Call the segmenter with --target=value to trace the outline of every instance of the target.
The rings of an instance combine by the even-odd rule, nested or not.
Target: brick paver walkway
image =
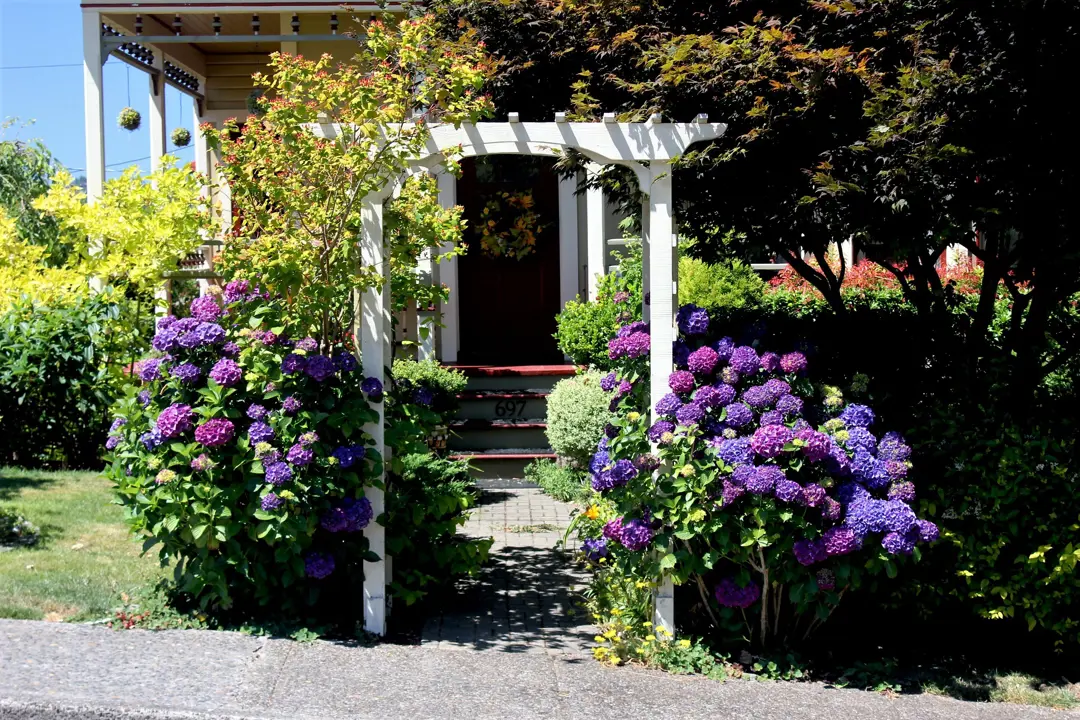
[[[555,500],[535,489],[484,490],[479,506],[462,531],[469,535],[495,537],[489,563],[478,577],[460,583],[456,593],[441,607],[441,614],[428,620],[423,632],[422,643],[444,649],[514,652],[541,652],[575,655],[586,654],[596,628],[590,627],[587,612],[576,605],[575,592],[583,587],[587,579],[560,544],[569,523],[572,506]]]

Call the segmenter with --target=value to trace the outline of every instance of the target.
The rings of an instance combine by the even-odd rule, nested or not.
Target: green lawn
[[[112,497],[109,483],[98,474],[87,472],[43,472],[0,467],[0,505],[14,508],[42,530],[42,538],[36,546],[0,552],[0,617],[8,618],[82,621],[109,617],[123,602],[120,595],[135,593],[152,585],[162,574],[154,556],[140,557],[141,544],[130,536],[124,523],[122,509],[109,503]]]

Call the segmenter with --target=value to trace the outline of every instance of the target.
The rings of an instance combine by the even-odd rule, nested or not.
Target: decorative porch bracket
[[[672,347],[675,337],[677,246],[674,226],[671,163],[695,143],[717,139],[726,131],[726,124],[709,123],[703,114],[692,123],[664,123],[655,115],[646,123],[589,122],[577,123],[563,121],[561,113],[553,123],[485,123],[460,125],[432,125],[424,153],[410,161],[413,168],[439,172],[448,153],[464,158],[499,154],[557,156],[572,148],[597,165],[623,165],[633,170],[647,199],[643,202],[643,231],[645,287],[649,300],[644,304],[645,317],[651,326],[650,413],[653,400],[666,394],[668,377],[673,368]],[[382,203],[403,179],[397,179],[375,197],[366,198],[363,215],[362,257],[365,263],[382,269],[384,283],[363,293],[359,309],[362,362],[365,375],[383,378],[390,351],[390,296],[388,256],[382,235]],[[379,635],[385,633],[386,562],[365,563],[365,629]],[[674,630],[674,606],[670,579],[666,577],[654,596],[654,623]],[[380,405],[378,422],[366,428],[384,460],[389,452],[384,441],[384,419]],[[372,551],[384,558],[385,548],[384,528],[372,522],[366,531]],[[384,508],[383,490],[369,487],[367,493],[377,517]],[[311,130],[322,137],[336,138],[339,129],[333,125],[317,125]],[[457,337],[447,337],[444,329],[443,347],[457,347]],[[440,194],[447,202],[452,192],[440,181]]]

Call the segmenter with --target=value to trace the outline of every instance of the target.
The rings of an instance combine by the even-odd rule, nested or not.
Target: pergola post
[[[645,288],[650,294],[649,304],[651,341],[650,358],[650,414],[654,403],[668,392],[668,378],[673,369],[673,343],[675,339],[675,326],[677,258],[672,207],[673,194],[670,162],[654,162],[649,166],[652,179],[647,203],[648,233],[648,249],[646,255],[650,276]],[[664,575],[654,595],[654,624],[674,633],[674,589],[670,576]]]
[[[590,186],[586,190],[587,270],[588,301],[596,301],[600,277],[606,274],[606,246],[604,234],[605,220],[605,202],[603,188]],[[599,164],[590,163],[587,170],[591,180],[596,179],[602,168]]]
[[[420,361],[435,360],[436,314],[426,307],[418,307],[418,338],[417,357]],[[418,261],[417,272],[424,283],[434,284],[437,280],[434,271],[434,262],[431,248],[426,248],[421,251]]]
[[[646,194],[642,200],[641,226],[642,270],[642,289],[643,293],[642,304],[642,320],[649,324],[651,316],[650,309],[651,287],[650,227],[651,223],[651,196]],[[642,193],[649,192],[643,188]]]
[[[362,211],[361,259],[364,265],[377,268],[383,280],[380,285],[367,289],[361,294],[359,312],[354,313],[359,325],[360,351],[364,376],[378,378],[386,386],[385,368],[390,358],[389,344],[391,336],[390,307],[390,279],[389,256],[384,244],[383,229],[383,198],[370,196],[364,200]],[[364,561],[364,622],[366,631],[379,635],[386,634],[386,592],[388,558],[386,557],[385,528],[373,520],[364,530],[371,551],[381,559],[374,562]],[[376,402],[377,418],[363,428],[374,440],[373,448],[382,458],[383,472],[375,479],[378,485],[365,488],[365,495],[372,505],[373,515],[376,519],[385,512],[384,496],[385,468],[390,459],[390,448],[385,445],[385,422],[384,401]]]
[[[558,194],[559,260],[560,294],[560,309],[579,295],[578,270],[579,242],[578,228],[577,181],[575,176],[559,178]]]
[[[105,164],[103,86],[103,53],[101,17],[97,11],[83,10],[84,89],[84,111],[86,154],[87,199],[89,203],[95,202],[101,195],[103,191]]]
[[[148,127],[150,135],[150,164],[151,172],[157,171],[161,166],[162,156],[166,155],[166,86],[164,74],[165,55],[160,49],[156,49],[153,54],[152,66],[158,73],[148,75],[149,94],[149,108]]]
[[[441,260],[438,265],[438,280],[449,290],[449,298],[442,304],[443,326],[440,335],[440,360],[445,363],[457,362],[459,343],[459,315],[458,266],[456,257],[449,257]],[[440,206],[445,209],[454,207],[457,203],[457,177],[443,169],[436,173]],[[453,245],[445,245],[442,253],[448,253],[454,250]]]

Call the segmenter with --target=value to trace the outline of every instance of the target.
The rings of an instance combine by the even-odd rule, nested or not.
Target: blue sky
[[[28,127],[7,129],[5,139],[41,138],[61,163],[80,175],[85,165],[81,23],[81,13],[78,0],[0,0],[0,119],[16,117],[24,122],[35,121]],[[110,59],[104,67],[106,148],[107,177],[114,177],[126,167],[136,163],[147,173],[150,154],[150,141],[147,123],[149,100],[148,77],[117,59]],[[191,99],[169,86],[166,91],[167,131],[182,126],[195,132]],[[143,126],[135,132],[124,131],[115,124],[119,113],[127,104],[130,91],[130,105],[142,114]],[[193,153],[190,147],[172,151],[183,161],[191,161]],[[60,65],[56,67],[26,67],[24,66]]]

